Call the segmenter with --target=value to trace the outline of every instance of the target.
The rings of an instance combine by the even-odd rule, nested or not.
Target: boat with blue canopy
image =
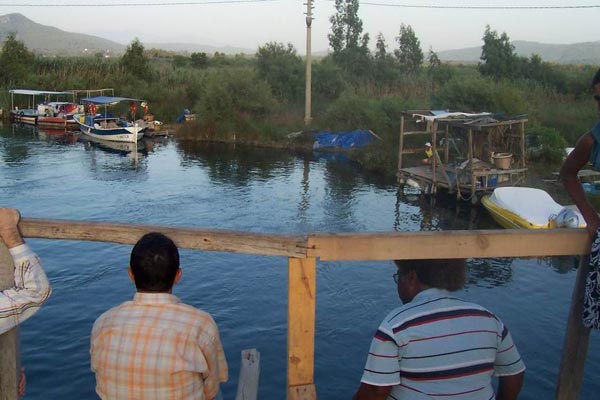
[[[108,96],[95,96],[81,99],[81,103],[84,105],[86,112],[73,116],[83,134],[100,139],[112,141],[125,142],[136,142],[142,138],[147,127],[146,123],[142,118],[147,112],[147,104],[144,100],[131,98]],[[131,103],[128,111],[129,115],[123,116],[109,111],[109,107],[119,108],[118,104]],[[138,105],[143,111],[138,112]]]

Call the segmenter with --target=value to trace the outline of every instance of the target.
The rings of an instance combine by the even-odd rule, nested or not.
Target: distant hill
[[[600,64],[600,41],[569,44],[548,44],[536,42],[524,41],[513,41],[512,43],[515,47],[515,51],[518,55],[528,57],[534,54],[538,54],[544,61],[568,64]],[[444,61],[479,62],[481,54],[481,46],[453,50],[441,51],[437,53],[440,60]]]
[[[16,33],[17,39],[23,41],[28,48],[37,54],[54,55],[75,55],[92,54],[108,51],[113,54],[119,54],[125,52],[125,46],[121,44],[105,39],[90,35],[66,32],[56,28],[39,24],[32,21],[21,14],[15,13],[0,16],[0,40],[4,41],[7,35],[12,32]]]
[[[68,32],[49,26],[39,24],[18,13],[0,16],[0,41],[4,41],[7,35],[12,32],[16,33],[17,39],[23,41],[29,50],[37,54],[48,55],[62,55],[67,56],[102,53],[108,52],[115,55],[121,55],[126,49],[125,45],[106,39],[90,35]],[[257,49],[249,49],[227,46],[222,47],[189,43],[143,43],[146,49],[154,48],[177,52],[204,52],[211,55],[218,51],[223,53],[230,54],[244,53],[251,54],[255,53]]]

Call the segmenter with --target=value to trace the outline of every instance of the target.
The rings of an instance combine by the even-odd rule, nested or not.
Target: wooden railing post
[[[290,257],[288,261],[288,327],[287,372],[287,400],[316,400],[316,390],[314,384],[314,350],[315,328],[316,284],[316,258],[299,259]]]
[[[0,335],[0,400],[17,400],[17,381],[19,373],[18,327]],[[13,286],[14,282],[14,266],[12,258],[5,245],[0,239],[0,291]]]
[[[589,269],[589,255],[580,255],[580,261],[572,296],[570,309],[564,341],[556,391],[556,400],[579,400],[584,368],[588,348],[590,329],[583,326],[582,319],[583,303],[585,288],[585,284]]]

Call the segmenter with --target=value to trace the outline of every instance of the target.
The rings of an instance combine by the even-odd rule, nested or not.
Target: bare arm
[[[593,136],[589,133],[582,136],[577,143],[574,149],[565,160],[560,171],[560,177],[566,190],[575,203],[585,220],[587,225],[587,230],[592,238],[600,224],[600,219],[596,211],[590,203],[585,195],[583,188],[578,178],[577,174],[588,162],[594,142]]]
[[[524,379],[524,372],[521,372],[515,375],[503,376],[499,377],[499,383],[498,392],[496,398],[498,400],[516,400],[519,393],[521,389]]]
[[[370,385],[362,382],[352,400],[385,400],[391,392],[393,386],[378,386]]]
[[[35,313],[51,293],[50,285],[41,265],[39,258],[25,245],[17,226],[20,216],[17,210],[5,208],[0,208],[0,237],[9,249],[15,265],[14,272],[14,286],[0,292],[0,334],[9,330]]]

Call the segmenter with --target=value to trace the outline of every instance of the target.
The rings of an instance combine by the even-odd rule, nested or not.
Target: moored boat
[[[142,118],[136,120],[137,104],[145,104],[144,100],[128,98],[108,96],[98,96],[81,99],[81,102],[86,106],[87,113],[74,114],[74,119],[82,133],[98,139],[111,141],[124,142],[136,142],[142,138],[147,127],[146,123]],[[130,102],[131,106],[130,110],[131,114],[131,119],[122,118],[115,114],[108,112],[108,107],[117,105],[124,102]],[[96,112],[101,110],[101,114]]]
[[[37,123],[38,126],[48,128],[57,128],[76,129],[77,125],[73,118],[73,115],[84,110],[73,102],[55,101],[53,102],[45,102],[37,105],[37,110],[38,114]]]
[[[18,89],[14,89],[9,91],[11,98],[11,102],[10,121],[15,122],[36,125],[40,117],[55,117],[55,115],[48,115],[45,111],[40,114],[40,107],[44,104],[48,104],[51,98],[56,98],[60,96],[74,95],[70,92],[47,91],[41,90]],[[27,96],[27,107],[25,108],[16,106],[14,97],[16,96],[14,95]],[[38,106],[39,99],[43,102]],[[61,123],[58,120],[54,122]]]
[[[548,193],[541,189],[525,187],[505,187],[495,189],[492,194],[484,196],[480,201],[495,221],[505,228],[538,229],[547,229],[561,227],[586,227],[585,221],[579,211],[565,207],[554,201]]]

